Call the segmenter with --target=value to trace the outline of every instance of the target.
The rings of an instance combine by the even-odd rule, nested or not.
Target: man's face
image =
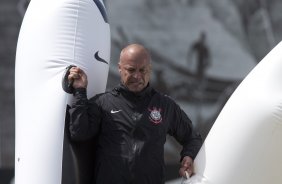
[[[119,66],[119,71],[121,76],[121,80],[124,85],[131,91],[136,93],[141,91],[147,86],[150,79],[151,69],[150,60],[146,57],[136,58],[132,58],[124,57],[122,61],[120,61]]]

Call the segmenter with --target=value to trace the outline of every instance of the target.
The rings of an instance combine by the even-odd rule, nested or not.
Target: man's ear
[[[120,63],[118,63],[118,68],[120,74],[121,72],[121,67]]]

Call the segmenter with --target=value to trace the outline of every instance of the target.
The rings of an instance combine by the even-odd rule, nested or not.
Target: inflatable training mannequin
[[[110,30],[104,5],[102,0],[31,0],[22,23],[18,40],[16,59],[15,79],[16,123],[15,178],[15,184],[50,184],[69,183],[63,181],[62,176],[64,172],[67,177],[72,177],[72,174],[61,170],[69,168],[63,164],[64,157],[72,154],[63,152],[63,150],[69,151],[69,144],[64,132],[66,106],[71,103],[72,96],[63,90],[61,81],[66,69],[70,65],[75,65],[80,67],[87,73],[89,82],[87,92],[89,98],[105,90],[108,75],[110,54]],[[79,167],[79,160],[73,163],[73,169]]]
[[[195,160],[195,175],[185,183],[197,184],[282,184],[282,142],[281,144],[282,137],[282,43],[279,43],[248,75],[237,88],[228,101],[222,110],[209,133],[204,143]]]

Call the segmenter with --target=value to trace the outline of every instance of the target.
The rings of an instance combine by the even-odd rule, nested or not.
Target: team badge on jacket
[[[151,108],[153,109],[148,108],[148,109],[150,112],[149,118],[151,122],[155,123],[153,124],[158,124],[162,122],[161,110],[159,107],[159,109],[155,107]]]

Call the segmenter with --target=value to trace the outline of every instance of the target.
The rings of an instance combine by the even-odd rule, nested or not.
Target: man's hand
[[[83,70],[78,67],[72,67],[69,71],[70,73],[68,77],[69,82],[72,83],[73,88],[87,88],[88,80],[87,81],[87,76]]]
[[[194,171],[193,164],[193,159],[191,157],[187,156],[185,156],[182,160],[180,170],[179,168],[179,172],[180,176],[185,177],[186,177],[185,171],[188,172],[189,176],[191,176],[192,175]]]

